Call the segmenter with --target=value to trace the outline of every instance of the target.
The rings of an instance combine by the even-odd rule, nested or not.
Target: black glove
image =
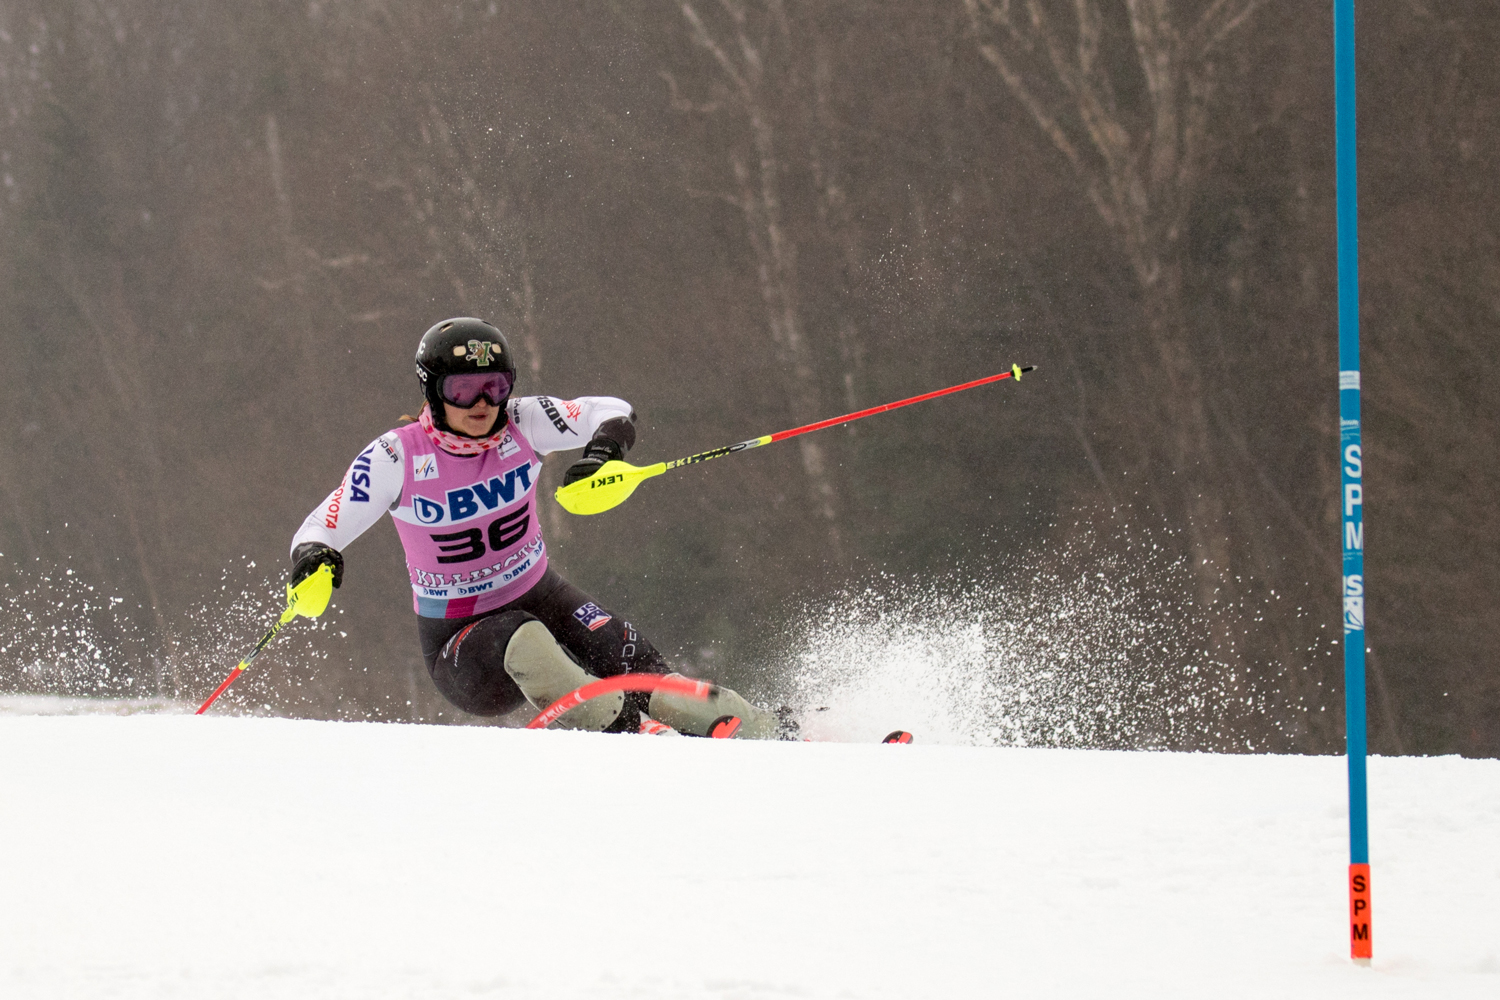
[[[333,567],[332,587],[336,588],[340,587],[343,573],[343,560],[339,551],[321,543],[313,542],[305,542],[296,546],[292,553],[293,567],[289,584],[294,587],[315,572],[325,563]]]
[[[579,480],[590,478],[607,462],[623,460],[624,456],[635,443],[634,412],[628,417],[613,418],[601,424],[592,439],[584,448],[583,457],[571,465],[564,475],[564,486],[569,485]]]
[[[618,442],[605,438],[595,438],[585,446],[582,457],[571,465],[565,473],[564,486],[569,485],[579,480],[590,478],[597,473],[606,462],[622,460],[624,456],[624,449]]]

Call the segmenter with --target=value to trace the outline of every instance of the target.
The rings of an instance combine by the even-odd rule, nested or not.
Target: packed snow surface
[[[0,720],[0,989],[6,998],[272,998],[622,997],[810,998],[1119,997],[1500,997],[1500,761],[1377,758],[1370,763],[1376,963],[1360,969],[1347,960],[1343,759],[817,743],[775,744],[474,728],[171,716],[6,717]]]

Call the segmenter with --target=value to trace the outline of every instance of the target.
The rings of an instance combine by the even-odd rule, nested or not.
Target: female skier
[[[489,716],[507,713],[528,702],[538,710],[595,678],[631,672],[668,673],[668,662],[632,625],[551,570],[536,505],[541,455],[583,447],[583,456],[566,471],[566,483],[589,477],[608,460],[621,460],[635,442],[634,412],[627,402],[611,397],[583,397],[569,402],[544,396],[512,397],[517,368],[501,331],[477,318],[454,318],[431,327],[420,341],[415,363],[426,401],[417,422],[386,432],[358,454],[340,484],[307,518],[292,540],[293,586],[327,563],[338,588],[343,570],[341,551],[389,510],[405,550],[424,660],[435,685],[447,700],[466,713]],[[610,732],[677,732],[706,737],[728,717],[741,719],[737,737],[780,738],[778,717],[722,687],[706,702],[668,694],[613,693],[584,703],[561,718],[559,726]]]

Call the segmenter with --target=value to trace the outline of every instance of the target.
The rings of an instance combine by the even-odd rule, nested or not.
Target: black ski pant
[[[603,608],[549,567],[539,583],[513,602],[478,615],[454,619],[418,618],[419,638],[425,663],[437,689],[449,702],[466,713],[483,716],[502,715],[522,707],[527,700],[503,666],[506,647],[517,628],[526,621],[537,620],[544,624],[558,643],[591,675],[605,677],[628,673],[668,673],[671,669],[664,657],[626,620]],[[619,726],[633,731],[650,694],[627,694]]]

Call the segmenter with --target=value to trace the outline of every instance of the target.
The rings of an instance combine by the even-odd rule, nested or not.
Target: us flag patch
[[[594,631],[611,621],[611,616],[592,602],[588,602],[573,612],[573,617],[590,630]]]

